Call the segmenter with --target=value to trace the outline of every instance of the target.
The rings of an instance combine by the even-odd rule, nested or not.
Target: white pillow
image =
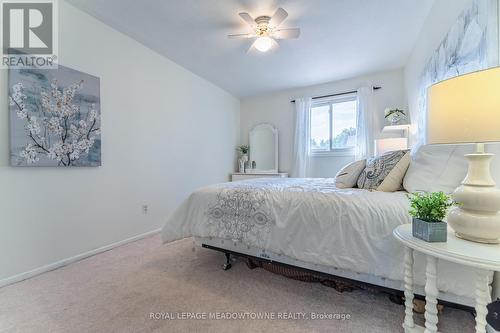
[[[378,191],[389,192],[393,192],[401,190],[403,180],[410,164],[411,159],[410,152],[407,152],[399,161],[384,179],[380,185],[375,189]]]
[[[475,150],[475,144],[467,144],[465,145],[432,145],[422,146],[414,152],[412,151],[412,160],[409,167],[403,182],[404,189],[409,192],[424,191],[429,192],[442,191],[449,194],[453,192],[461,183],[467,174],[468,163],[463,154],[473,153]],[[490,167],[492,177],[499,186],[500,184],[500,144],[487,144],[485,147],[486,152],[495,154]]]
[[[441,191],[448,193],[452,193],[465,177],[467,173],[468,164],[463,155],[474,151],[474,145],[428,145],[422,146],[413,154],[411,162],[403,182],[404,189],[410,193],[420,191],[432,192]]]
[[[366,165],[366,159],[355,161],[349,164],[344,167],[336,174],[335,179],[335,184],[337,188],[351,188],[355,187],[359,176],[364,169]]]

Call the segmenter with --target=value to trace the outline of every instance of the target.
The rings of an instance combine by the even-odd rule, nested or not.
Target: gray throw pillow
[[[383,182],[385,178],[407,152],[407,150],[401,150],[395,151],[388,152],[380,156],[368,159],[365,168],[361,173],[358,179],[357,184],[359,188],[370,190],[375,190]]]

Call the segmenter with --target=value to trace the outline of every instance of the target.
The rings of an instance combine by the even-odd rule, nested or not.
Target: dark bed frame
[[[310,274],[314,276],[341,281],[353,285],[362,289],[370,289],[387,294],[390,300],[394,303],[400,305],[404,305],[404,292],[399,290],[394,289],[363,282],[334,275],[301,267],[288,264],[272,260],[241,253],[205,244],[202,244],[202,247],[208,249],[221,252],[225,255],[225,261],[221,268],[224,270],[228,270],[232,267],[231,256],[243,258],[263,263],[267,263]],[[466,311],[475,316],[475,309],[472,307],[446,301],[438,300],[438,303],[448,307],[454,308]],[[415,294],[415,299],[425,300],[425,297],[421,295]]]

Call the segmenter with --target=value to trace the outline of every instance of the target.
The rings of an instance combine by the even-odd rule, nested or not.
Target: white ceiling
[[[404,66],[410,54],[425,20],[435,0],[247,0],[67,0],[72,4],[163,55],[239,97],[243,97],[278,90],[327,82]],[[240,11],[247,11],[254,17],[261,15],[271,15],[277,7],[282,7],[290,13],[281,27],[301,27],[302,34],[298,40],[281,40],[279,50],[268,54],[247,54],[251,40],[229,40],[227,34],[248,31],[248,26],[237,16]]]

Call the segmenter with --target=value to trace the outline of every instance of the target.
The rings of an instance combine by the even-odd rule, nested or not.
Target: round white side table
[[[486,333],[486,326],[487,304],[491,303],[491,294],[489,277],[491,271],[500,271],[500,245],[476,243],[457,238],[452,230],[448,228],[447,242],[437,243],[431,243],[412,237],[412,224],[405,224],[397,227],[393,232],[394,237],[405,246],[404,280],[405,290],[405,316],[403,327],[406,333],[422,332],[429,333],[437,332],[438,315],[437,304],[438,291],[437,286],[437,260],[440,259],[475,268],[476,272],[475,286],[476,316],[476,324],[475,329],[477,333]],[[413,320],[413,251],[421,252],[426,255],[425,314],[425,328],[415,324]]]

